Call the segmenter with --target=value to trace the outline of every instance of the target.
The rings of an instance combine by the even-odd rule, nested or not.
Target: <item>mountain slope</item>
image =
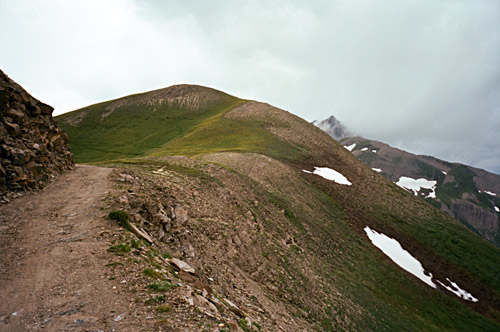
[[[413,154],[392,147],[380,142],[359,137],[348,137],[344,135],[340,135],[335,131],[350,132],[343,124],[332,116],[320,122],[313,120],[314,124],[340,142],[359,159],[384,176],[412,191],[417,195],[464,224],[468,228],[494,244],[500,247],[500,176],[480,169],[465,165],[443,161],[433,157]]]
[[[353,155],[371,167],[381,171],[380,173],[397,184],[402,177],[413,179],[425,179],[429,181],[435,181],[435,197],[429,197],[430,190],[417,188],[414,193],[461,222],[469,228],[494,244],[500,247],[500,176],[472,167],[456,163],[450,163],[431,157],[411,154],[376,141],[356,137],[344,139],[340,141],[343,145],[348,146],[356,145],[352,150]]]
[[[117,189],[122,192],[104,208],[127,211],[133,225],[148,233],[156,249],[187,262],[196,271],[195,278],[185,277],[180,288],[165,291],[162,299],[170,308],[169,314],[176,321],[159,319],[160,326],[173,329],[183,326],[196,330],[189,317],[199,316],[198,329],[207,328],[218,322],[230,322],[233,316],[245,330],[288,330],[443,331],[496,330],[500,329],[500,250],[469,231],[461,224],[374,172],[318,128],[287,112],[263,103],[241,100],[207,88],[192,86],[176,86],[158,91],[168,96],[177,91],[171,103],[147,93],[96,105],[62,116],[57,120],[69,134],[76,160],[87,162],[99,160],[116,168]],[[370,242],[366,234],[366,226],[394,238],[432,273],[435,282],[450,279],[478,298],[478,302],[465,301],[439,285],[433,289],[396,265]],[[218,310],[208,312],[209,305],[195,307],[178,305],[175,299],[186,285],[191,285],[193,297],[201,296]],[[333,169],[343,175],[352,185],[339,184],[316,174],[318,167]],[[194,105],[188,102],[208,92],[215,93],[209,104]],[[175,136],[163,137],[163,128],[175,128],[180,120],[184,129]],[[114,137],[121,129],[133,137],[120,146]],[[133,142],[145,138],[145,132],[157,138],[154,145],[140,145]],[[123,255],[124,272],[135,267],[131,253]],[[160,259],[157,267],[170,280],[183,277],[164,270]],[[144,114],[160,122],[153,126],[141,119]],[[112,102],[116,106],[111,114],[105,117]],[[120,155],[141,157],[115,159]],[[203,284],[210,284],[210,292],[204,290]],[[100,139],[87,139],[96,133]]]

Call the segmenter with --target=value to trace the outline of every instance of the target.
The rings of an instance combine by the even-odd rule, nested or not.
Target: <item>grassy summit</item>
[[[196,86],[182,85],[126,97],[97,104],[56,117],[58,122],[72,139],[72,149],[75,154],[75,162],[96,162],[131,157],[142,157],[150,155],[175,155],[179,154],[191,156],[222,151],[240,151],[263,152],[278,157],[289,158],[289,154],[296,156],[300,154],[299,149],[263,130],[264,123],[256,121],[239,121],[225,117],[224,114],[246,101],[215,90]]]

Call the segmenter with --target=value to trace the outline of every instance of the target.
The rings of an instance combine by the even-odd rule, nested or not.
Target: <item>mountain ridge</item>
[[[179,98],[175,104],[164,103],[160,106],[141,101],[141,107],[127,102],[117,106],[109,116],[102,117],[109,103],[88,107],[56,119],[68,132],[78,160],[116,167],[124,175],[123,193],[108,208],[125,210],[131,217],[131,221],[150,235],[161,250],[166,250],[201,271],[212,271],[215,264],[223,275],[213,289],[238,299],[239,305],[248,300],[228,291],[228,270],[239,271],[237,279],[257,282],[261,288],[253,291],[259,302],[282,304],[281,314],[293,315],[298,326],[328,331],[334,329],[392,330],[396,329],[461,330],[473,322],[491,331],[498,321],[500,285],[496,282],[498,249],[469,231],[459,223],[373,171],[320,129],[289,113],[267,104],[220,94],[221,99],[205,109],[182,108],[178,105],[192,105]],[[449,279],[464,287],[480,300],[476,303],[459,299],[439,284],[440,293],[403,271],[371,244],[365,230],[366,226],[396,239],[432,273],[435,279],[444,282]],[[147,123],[147,135],[161,135],[163,140],[154,146],[133,145],[134,154],[126,144],[120,147],[125,154],[118,155],[110,148],[120,130],[136,137],[143,137]],[[338,184],[317,174],[318,168],[333,170],[348,179],[351,185]],[[94,132],[100,133],[100,141],[92,141],[94,153],[77,147]],[[252,320],[268,328],[274,323],[257,311],[251,311]],[[201,259],[200,254],[214,246],[223,251]],[[83,118],[75,127],[68,123],[68,116]],[[168,137],[163,136],[178,126],[183,129]],[[215,221],[222,229],[213,228],[206,221]],[[174,215],[183,214],[182,222],[175,221]],[[166,213],[181,206],[184,212]]]
[[[419,196],[461,222],[470,229],[500,247],[500,215],[496,209],[500,207],[500,176],[485,170],[461,164],[444,161],[432,156],[416,155],[381,142],[359,137],[343,138],[339,140],[345,147],[350,149],[354,156],[396,183],[403,177],[415,180],[421,178],[432,181],[436,181],[436,198],[426,197],[429,192],[423,189],[417,190]],[[447,174],[451,172],[456,174]]]
[[[0,324],[9,329],[29,330],[40,327],[46,329],[216,331],[395,331],[468,331],[472,330],[497,331],[500,327],[500,249],[466,229],[463,225],[372,170],[323,131],[295,115],[265,103],[240,99],[216,90],[199,86],[179,85],[100,103],[57,117],[58,124],[67,131],[75,160],[108,168],[78,165],[75,170],[54,181],[45,191],[25,196],[1,207],[2,251],[0,284],[11,291],[2,294]],[[372,237],[377,236],[396,244],[421,266],[419,271],[410,271],[390,257]]]
[[[370,151],[361,151],[366,146],[366,140],[362,138],[349,138],[342,141],[345,145],[359,144],[352,152],[355,156],[373,168],[382,169],[381,174],[386,176],[394,182],[398,182],[401,177],[408,177],[414,179],[423,178],[436,181],[436,198],[426,198],[427,201],[463,223],[469,228],[498,246],[500,244],[498,211],[494,209],[500,205],[500,201],[496,196],[487,194],[487,192],[493,193],[499,188],[500,176],[481,170],[474,173],[474,168],[462,164],[445,162],[433,157],[421,155],[417,156],[406,152],[395,152],[390,148],[384,148],[371,140],[368,150],[375,146],[379,151],[375,154]],[[427,194],[422,191],[417,194],[424,198]],[[488,180],[483,179],[477,175],[478,173],[488,178]]]

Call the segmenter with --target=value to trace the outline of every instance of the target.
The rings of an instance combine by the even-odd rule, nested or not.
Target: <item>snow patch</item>
[[[433,275],[429,272],[425,271],[421,263],[400,245],[398,241],[374,230],[372,230],[367,225],[364,229],[372,244],[378,248],[393,261],[399,266],[433,288],[437,288],[437,285],[433,281]],[[478,302],[479,300],[466,291],[462,289],[454,282],[447,278],[446,279],[450,286],[446,285],[440,281],[436,280],[440,285],[461,298],[474,302]]]
[[[372,153],[377,153],[377,150],[374,149],[370,151],[374,152]]]
[[[500,212],[500,208],[496,206],[494,208],[496,212]]]
[[[416,179],[402,176],[396,184],[401,187],[410,191],[414,192],[415,195],[418,195],[418,192],[423,188],[433,190],[424,198],[436,198],[435,192],[437,181],[433,181],[422,178]]]
[[[434,289],[438,286],[434,283],[432,273],[425,271],[422,265],[418,260],[402,247],[398,241],[374,230],[372,230],[367,225],[364,229],[372,244],[378,248],[394,262],[400,267],[413,275]],[[461,298],[474,302],[478,302],[479,300],[466,291],[462,289],[454,282],[447,278],[446,279],[450,286],[446,285],[440,281],[436,280],[440,285]]]
[[[348,151],[352,151],[356,146],[356,143],[352,143],[354,144],[348,146],[344,146],[344,149],[345,147]]]
[[[484,191],[484,193],[485,193],[492,196],[496,196],[496,193],[495,193],[488,191]]]
[[[446,285],[440,281],[438,279],[437,281],[440,285],[444,287],[451,292],[452,292],[459,297],[464,298],[462,299],[468,300],[474,302],[478,302],[478,299],[476,298],[466,291],[460,288],[456,283],[452,281],[448,278],[445,279],[451,284],[451,287]]]
[[[446,175],[448,174],[444,171],[441,172],[445,175]]]
[[[328,180],[333,181],[339,184],[351,186],[352,184],[345,176],[338,172],[332,169],[325,167],[315,167],[315,170],[312,172],[305,170],[302,171],[309,174],[315,174],[320,176]]]
[[[368,150],[368,148],[366,147],[364,148],[363,148],[360,150],[364,152]]]
[[[371,242],[400,267],[412,274],[433,288],[436,288],[436,284],[432,280],[432,274],[426,273],[421,263],[407,251],[403,249],[398,241],[389,237],[382,233],[379,233],[366,226],[364,230]]]
[[[376,171],[374,172],[379,172],[379,173],[383,171],[379,168],[372,168],[372,170]]]

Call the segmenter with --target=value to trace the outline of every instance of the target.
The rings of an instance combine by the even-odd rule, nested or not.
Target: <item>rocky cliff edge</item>
[[[0,203],[5,203],[18,196],[24,191],[30,191],[41,188],[49,180],[65,170],[71,169],[73,165],[73,156],[70,151],[68,136],[57,125],[52,116],[53,108],[34,98],[21,87],[0,70],[0,183]]]

